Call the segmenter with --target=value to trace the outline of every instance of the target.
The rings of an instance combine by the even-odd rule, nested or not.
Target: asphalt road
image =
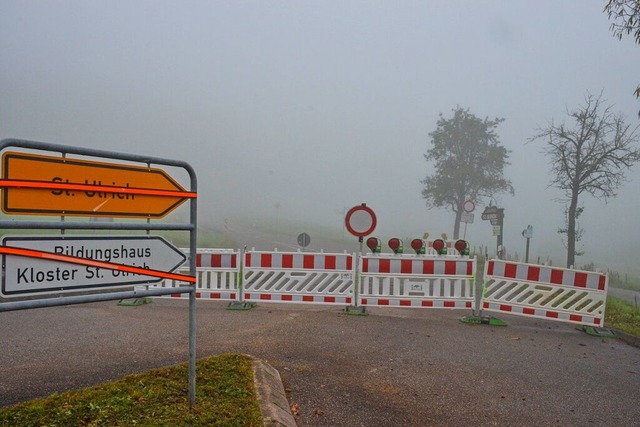
[[[367,317],[343,315],[339,307],[262,304],[248,312],[226,311],[224,302],[198,302],[198,358],[226,352],[247,353],[266,360],[280,371],[291,403],[298,409],[297,421],[300,426],[549,426],[553,425],[636,426],[640,421],[640,350],[613,339],[594,338],[576,330],[574,325],[502,315],[509,327],[469,326],[458,321],[465,311],[406,309],[370,309]],[[4,406],[39,396],[119,378],[125,374],[186,361],[188,357],[187,301],[162,299],[141,307],[122,307],[110,302],[2,313],[0,333],[0,406]]]

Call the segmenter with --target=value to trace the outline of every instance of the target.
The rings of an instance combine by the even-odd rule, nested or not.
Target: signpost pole
[[[533,233],[533,227],[529,224],[526,229],[522,232],[523,237],[525,237],[526,241],[525,262],[526,263],[530,262],[529,261],[530,238],[531,240]]]
[[[188,381],[189,395],[189,403],[192,408],[195,406],[196,394],[196,286],[193,284],[193,288],[189,295],[189,377]],[[190,199],[190,223],[194,226],[190,231],[190,253],[189,261],[190,275],[195,277],[197,274],[196,267],[197,255],[197,199]],[[191,182],[191,191],[197,194],[197,178],[194,171],[189,170]]]
[[[500,259],[504,259],[504,255],[503,238],[503,229],[504,217],[503,208],[499,208],[501,209],[498,209],[499,215],[499,219],[500,233],[498,237],[497,238],[497,248],[498,258]]]

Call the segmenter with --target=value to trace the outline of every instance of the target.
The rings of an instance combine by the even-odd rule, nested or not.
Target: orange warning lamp
[[[421,239],[416,238],[411,241],[411,245],[412,249],[416,252],[417,255],[424,254],[426,250],[425,246],[425,242]]]
[[[457,250],[460,255],[469,255],[469,244],[467,241],[463,240],[457,240],[454,245],[455,249]]]
[[[403,244],[401,240],[397,238],[391,238],[388,242],[388,246],[390,247],[394,254],[399,254],[403,253]]]
[[[380,253],[381,251],[381,241],[377,238],[373,237],[371,237],[367,239],[366,243],[367,247],[371,250],[372,253]]]
[[[440,255],[446,255],[447,253],[447,247],[445,241],[441,239],[437,239],[433,241],[432,246],[435,251]]]

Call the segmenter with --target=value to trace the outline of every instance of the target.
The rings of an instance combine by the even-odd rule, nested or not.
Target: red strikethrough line
[[[51,190],[68,190],[81,191],[100,192],[115,193],[137,195],[160,196],[186,198],[197,198],[197,193],[185,191],[163,190],[147,189],[128,187],[81,184],[36,181],[18,180],[0,179],[0,187],[11,188],[25,188]]]

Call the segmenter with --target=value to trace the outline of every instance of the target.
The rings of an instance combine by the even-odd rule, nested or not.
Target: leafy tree
[[[606,202],[608,198],[616,196],[616,191],[625,179],[625,171],[640,159],[640,149],[637,145],[638,139],[638,126],[633,128],[625,123],[622,115],[612,113],[612,106],[605,106],[601,94],[597,97],[587,93],[585,97],[585,104],[567,113],[572,122],[569,126],[564,123],[557,125],[552,121],[547,128],[538,129],[538,132],[530,141],[543,139],[546,143],[543,151],[549,157],[552,176],[551,185],[565,191],[565,197],[562,201],[566,204],[566,227],[558,230],[562,234],[566,234],[567,252],[567,267],[575,266],[576,242],[581,236],[582,232],[576,221],[584,208],[579,206],[579,195],[587,193]]]
[[[455,213],[454,232],[454,239],[458,239],[464,201],[469,200],[481,202],[483,198],[492,196],[497,193],[508,191],[513,195],[513,189],[510,182],[503,177],[503,170],[507,164],[508,152],[500,143],[495,128],[505,120],[501,118],[481,120],[466,109],[458,107],[453,110],[453,117],[447,119],[440,114],[436,130],[430,133],[432,146],[425,155],[427,162],[435,162],[435,172],[421,181],[424,185],[422,195],[429,208],[446,208]]]
[[[603,11],[607,14],[609,19],[613,21],[610,28],[616,38],[621,40],[624,35],[633,34],[636,44],[640,44],[640,0],[609,0]],[[640,84],[634,91],[636,97],[640,99]]]

